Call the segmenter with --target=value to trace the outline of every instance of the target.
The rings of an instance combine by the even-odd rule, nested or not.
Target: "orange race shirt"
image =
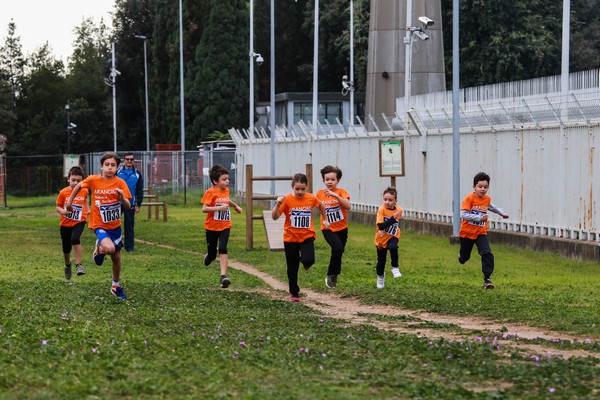
[[[316,194],[316,196],[321,202],[325,206],[327,219],[330,224],[330,231],[335,232],[348,228],[347,217],[347,210],[342,207],[336,197],[328,196],[322,188]],[[345,199],[350,199],[348,192],[342,188],[336,188],[333,192]],[[321,230],[325,230],[323,223],[324,218],[321,215]]]
[[[206,230],[219,231],[232,227],[230,208],[226,210],[207,213],[204,227]],[[212,187],[204,193],[200,203],[212,207],[226,205],[230,205],[230,192],[228,188],[222,190]]]
[[[467,210],[469,213],[482,215],[482,216],[487,214],[488,208],[491,202],[491,197],[487,195],[482,198],[478,196],[473,192],[472,192],[463,199],[461,206],[461,210]],[[476,221],[471,221],[463,219],[461,223],[461,227],[459,233],[459,237],[471,239],[476,239],[479,235],[483,235],[487,234],[487,229],[488,225],[487,221],[482,222]]]
[[[118,193],[115,189],[118,188],[122,190],[124,199],[132,197],[125,181],[117,177],[110,179],[105,179],[100,175],[91,175],[82,181],[82,189],[86,187],[91,195],[91,211],[89,223],[89,228],[93,229],[102,228],[109,230],[115,229],[121,227],[121,204]]]
[[[387,245],[390,239],[395,238],[399,239],[401,233],[398,220],[402,217],[403,209],[397,206],[392,210],[388,209],[384,204],[378,210],[377,215],[376,224],[382,223],[388,220],[400,209],[400,216],[396,222],[387,228],[383,231],[383,235],[380,235],[378,226],[376,230],[375,236],[374,243],[378,248],[387,248]]]
[[[302,198],[298,198],[291,194],[287,194],[284,198],[279,210],[281,214],[285,216],[284,229],[284,242],[297,243],[303,242],[307,239],[316,237],[312,215],[312,208],[318,208],[320,203],[316,196],[310,193],[305,193]]]
[[[88,208],[87,200],[88,190],[86,189],[81,189],[73,201],[72,206],[73,211],[72,211],[66,215],[60,215],[60,226],[68,227],[72,227],[82,222],[85,222],[87,218]],[[70,197],[73,189],[69,186],[64,188],[60,191],[56,201],[56,206],[59,207],[64,208],[66,202]]]

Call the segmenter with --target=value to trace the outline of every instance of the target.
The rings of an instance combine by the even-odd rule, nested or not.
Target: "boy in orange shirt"
[[[69,212],[73,210],[72,203],[81,189],[88,189],[91,195],[91,211],[89,223],[89,227],[94,230],[97,238],[93,256],[94,262],[98,265],[102,264],[107,254],[111,256],[113,278],[111,288],[111,293],[122,300],[128,299],[120,285],[121,261],[122,236],[121,225],[121,205],[128,209],[132,206],[128,199],[132,197],[125,181],[115,175],[121,160],[117,154],[108,151],[101,158],[100,162],[102,174],[96,175],[91,175],[75,186],[65,207]]]
[[[485,172],[480,172],[473,178],[473,192],[469,194],[463,199],[461,207],[461,216],[462,220],[459,235],[460,247],[458,260],[461,265],[470,259],[472,248],[476,245],[482,261],[482,270],[484,277],[483,289],[493,289],[494,285],[490,278],[494,270],[494,258],[489,245],[487,237],[488,217],[487,211],[495,212],[506,219],[510,216],[491,202],[491,198],[487,194],[489,187],[490,178]]]
[[[232,283],[227,276],[228,264],[228,253],[227,246],[232,224],[230,210],[230,206],[233,206],[237,213],[242,213],[242,208],[230,199],[229,182],[229,173],[227,169],[220,165],[214,165],[209,172],[209,176],[213,186],[206,191],[201,199],[202,207],[202,211],[207,214],[204,226],[206,234],[207,247],[208,251],[204,258],[204,265],[208,266],[216,259],[218,251],[220,264],[220,282],[221,288],[226,288]]]
[[[80,238],[83,231],[89,210],[87,202],[87,189],[82,190],[76,198],[75,196],[72,206],[74,210],[70,212],[66,210],[65,205],[66,201],[70,196],[76,185],[83,180],[83,170],[78,166],[74,166],[69,170],[67,178],[69,185],[61,190],[58,195],[56,202],[56,209],[60,217],[60,233],[65,264],[64,275],[67,280],[70,280],[72,275],[72,266],[70,254],[73,250],[76,266],[76,275],[85,275],[85,270],[82,264],[83,253]]]
[[[385,266],[388,250],[390,253],[393,278],[398,278],[402,276],[399,269],[398,250],[398,243],[400,235],[399,221],[402,215],[403,211],[397,204],[397,190],[392,187],[387,187],[383,193],[383,199],[384,203],[378,209],[376,220],[376,232],[374,242],[377,249],[377,262],[376,267],[377,279],[376,288],[383,289],[385,285]]]
[[[299,294],[298,275],[300,261],[306,271],[315,263],[314,242],[316,235],[312,215],[312,208],[319,208],[325,229],[330,228],[327,220],[325,206],[312,194],[306,192],[308,181],[307,175],[296,173],[292,180],[293,193],[278,197],[272,212],[272,220],[277,220],[281,215],[285,215],[284,230],[284,248],[287,266],[287,273],[289,285],[290,300],[294,302],[300,302]]]
[[[323,226],[324,219],[321,217],[321,229],[324,237],[331,248],[331,254],[325,283],[328,288],[335,288],[337,283],[337,277],[341,272],[342,257],[348,237],[348,231],[347,212],[350,208],[350,197],[348,193],[345,189],[337,187],[342,176],[342,172],[339,168],[327,165],[320,171],[326,188],[318,191],[315,195],[321,202],[325,206],[327,219],[330,225],[328,229]]]

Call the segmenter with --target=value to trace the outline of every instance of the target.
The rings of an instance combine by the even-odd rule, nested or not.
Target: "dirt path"
[[[581,343],[591,339],[519,324],[502,323],[477,317],[464,317],[436,314],[418,310],[408,310],[395,306],[362,304],[357,298],[345,297],[331,290],[325,293],[303,288],[302,305],[313,308],[327,317],[344,320],[351,324],[364,324],[391,331],[434,339],[443,339],[451,341],[487,341],[501,349],[507,354],[515,350],[535,356],[556,356],[564,358],[577,357],[591,357],[600,358],[600,353],[583,350],[566,350],[552,347],[552,342],[564,340]],[[260,292],[274,299],[281,300],[288,298],[288,282],[283,282],[264,272],[257,269],[250,265],[230,260],[230,267],[257,277],[270,286],[270,290],[260,290]],[[546,344],[524,343],[518,339],[545,339]],[[432,328],[425,325],[429,324],[450,324],[460,328]],[[155,243],[140,241],[144,243],[180,251],[183,251],[174,247]],[[385,321],[377,318],[382,316],[397,317],[408,317]],[[184,251],[188,253],[200,256],[200,252]],[[593,338],[592,342],[597,343],[600,338]]]

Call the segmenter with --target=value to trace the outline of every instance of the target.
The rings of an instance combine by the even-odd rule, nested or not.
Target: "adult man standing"
[[[124,247],[127,252],[134,252],[134,225],[135,215],[139,212],[143,199],[143,179],[141,173],[135,168],[134,163],[135,159],[133,153],[130,152],[125,154],[123,166],[119,168],[116,175],[125,181],[133,198],[130,199],[131,208],[129,209],[122,207],[122,211],[124,218]]]

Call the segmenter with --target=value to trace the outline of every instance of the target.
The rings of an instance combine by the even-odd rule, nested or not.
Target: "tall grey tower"
[[[411,46],[405,44],[406,28],[407,1],[412,1],[412,15],[410,27],[422,27],[418,17],[426,16],[435,22],[424,31],[430,39],[421,41],[413,36],[412,50],[411,83],[410,87],[412,95],[446,90],[445,85],[443,39],[441,16],[441,0],[371,0],[367,71],[366,100],[366,115],[371,114],[380,128],[387,129],[381,114],[393,116],[396,111],[402,116],[405,110],[396,110],[396,99],[405,95],[405,74],[406,46]],[[371,123],[367,120],[367,126],[372,129]]]

